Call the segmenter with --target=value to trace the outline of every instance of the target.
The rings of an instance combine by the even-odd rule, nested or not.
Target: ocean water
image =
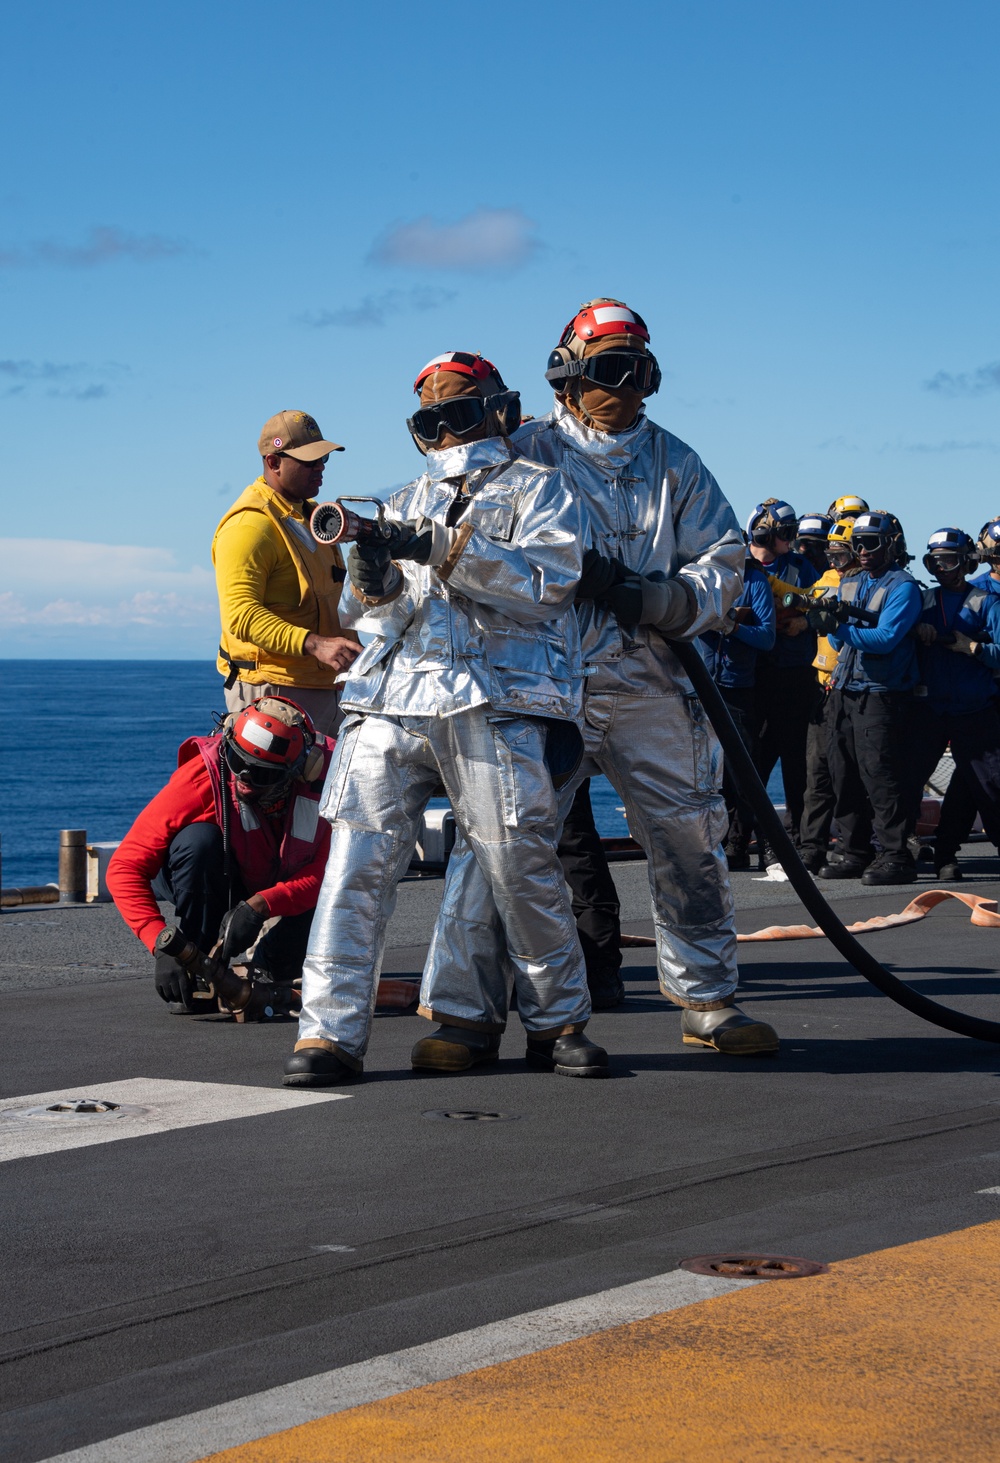
[[[186,737],[211,733],[214,714],[224,711],[221,679],[213,662],[0,660],[0,685],[7,714],[0,721],[0,828],[3,884],[8,887],[50,882],[57,878],[59,830],[69,828],[85,829],[90,842],[119,840],[140,811],[168,779],[176,764],[177,748]],[[618,796],[604,778],[593,779],[591,793],[597,827],[605,836],[624,836],[628,831]],[[780,779],[774,778],[769,790],[780,799]]]

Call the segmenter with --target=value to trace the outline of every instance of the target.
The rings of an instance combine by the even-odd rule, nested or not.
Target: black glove
[[[628,571],[618,558],[608,558],[602,555],[594,548],[589,548],[584,552],[581,576],[574,596],[577,601],[589,599],[602,600],[609,590],[627,578]]]
[[[193,982],[186,970],[173,956],[158,954],[155,958],[154,977],[155,987],[162,1000],[171,1004],[178,1005],[182,1010],[190,1012],[194,1009],[192,1000]]]
[[[841,622],[836,612],[832,609],[819,606],[814,606],[807,611],[806,618],[811,629],[817,633],[826,636],[836,633],[840,627]]]
[[[643,610],[643,597],[641,576],[632,575],[621,582],[614,584],[599,600],[610,609],[620,624],[637,625],[641,622]]]
[[[350,581],[365,598],[378,600],[386,595],[398,572],[392,569],[388,548],[369,546],[362,547],[355,544],[348,554],[347,570]]]
[[[221,942],[220,958],[225,962],[230,961],[233,957],[249,948],[258,937],[267,916],[258,912],[248,902],[243,901],[227,912],[223,917],[220,927],[219,935]]]
[[[388,556],[394,560],[409,560],[417,563],[426,564],[430,556],[433,542],[433,533],[430,529],[421,531],[414,525],[406,523],[392,526],[394,530],[393,537],[387,541]]]

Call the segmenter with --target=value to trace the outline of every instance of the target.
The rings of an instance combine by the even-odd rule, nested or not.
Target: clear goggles
[[[963,557],[959,552],[951,550],[926,553],[923,559],[923,565],[931,573],[937,572],[948,573],[954,572],[963,567]]]
[[[482,425],[489,411],[496,412],[505,433],[513,431],[520,423],[520,393],[506,391],[486,398],[476,395],[454,397],[416,411],[407,422],[408,429],[423,442],[436,443],[444,430],[457,437],[463,437]]]

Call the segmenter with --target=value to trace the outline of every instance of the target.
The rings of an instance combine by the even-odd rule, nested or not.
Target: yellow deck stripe
[[[985,1463],[1000,1456],[1000,1221],[838,1263],[827,1276],[766,1283],[347,1411],[212,1455],[211,1463],[449,1463],[595,1463],[621,1459],[636,1463],[766,1463],[820,1459],[827,1463]]]

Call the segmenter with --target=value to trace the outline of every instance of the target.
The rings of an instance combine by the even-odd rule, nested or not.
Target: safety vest
[[[828,636],[819,636],[817,642],[817,653],[812,663],[818,674],[820,684],[826,686],[837,663],[838,653],[831,645]],[[842,572],[829,567],[817,582],[814,588],[822,588],[828,591],[821,599],[837,599],[837,587],[842,583]]]
[[[292,516],[293,509],[261,477],[249,486],[221,519],[213,539],[213,563],[215,541],[224,524],[235,514],[249,510],[264,514],[277,531],[295,567],[300,591],[299,607],[282,606],[277,613],[290,624],[325,637],[342,635],[337,609],[346,572],[339,546],[321,544],[311,539],[308,528]],[[302,680],[302,658],[275,653],[238,639],[223,626],[217,667],[230,687],[238,677],[251,683],[293,685]],[[300,505],[306,524],[315,503],[309,502]],[[332,668],[320,667],[321,672],[328,669],[328,685],[333,687],[337,674]],[[308,684],[317,684],[312,674]],[[320,663],[310,661],[312,669]]]
[[[246,892],[250,894],[288,880],[316,857],[320,844],[327,835],[328,825],[319,818],[319,803],[326,774],[335,744],[331,738],[317,737],[325,753],[322,770],[314,782],[297,781],[292,784],[284,812],[284,821],[277,830],[273,821],[249,804],[238,799],[229,783],[229,845],[232,858]],[[216,822],[220,828],[225,828],[221,758],[223,736],[189,737],[178,750],[179,767],[200,754],[208,773],[214,795]]]
[[[887,654],[877,654],[870,651],[860,651],[846,644],[841,650],[835,670],[835,682],[838,689],[848,685],[853,678],[856,661],[862,676],[877,686],[881,684],[890,689],[912,689],[917,680],[915,642],[908,637]],[[890,591],[901,582],[917,583],[906,569],[890,568],[878,579],[865,608],[876,613],[880,611]],[[842,603],[851,604],[857,601],[862,575],[856,574],[843,579],[839,592],[839,598]],[[903,686],[892,686],[893,680],[906,680],[910,684]]]

